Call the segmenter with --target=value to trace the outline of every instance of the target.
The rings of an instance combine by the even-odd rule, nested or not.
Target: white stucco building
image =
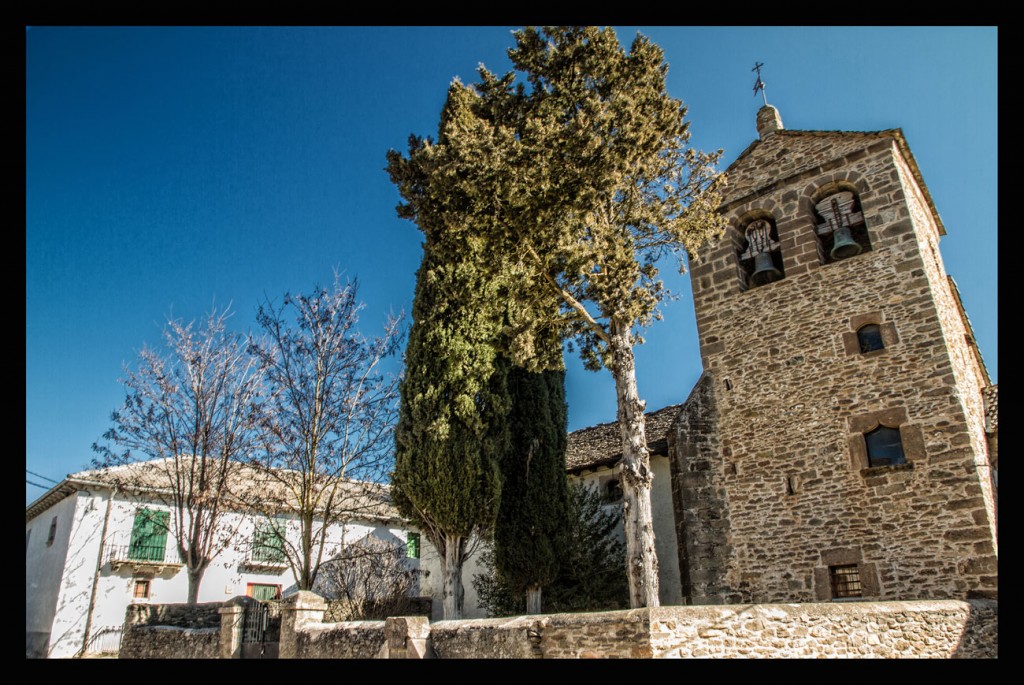
[[[67,657],[116,649],[127,606],[133,602],[180,603],[187,601],[188,578],[165,520],[173,515],[155,487],[126,493],[107,470],[72,473],[30,505],[26,512],[26,653],[33,657]],[[268,519],[234,508],[222,514],[221,527],[232,541],[216,556],[201,580],[198,602],[224,601],[240,594],[265,599],[289,593],[295,586],[293,573],[268,528]],[[328,528],[325,559],[337,548],[372,536],[409,549],[408,565],[419,570],[419,537],[405,526],[391,507],[386,487],[372,486],[379,506],[368,508],[349,522]],[[298,538],[299,522],[284,515],[274,519],[283,523],[288,539]]]

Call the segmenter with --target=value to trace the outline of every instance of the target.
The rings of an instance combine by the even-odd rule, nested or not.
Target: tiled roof
[[[998,384],[987,387],[983,389],[983,393],[985,409],[985,415],[986,431],[990,433],[996,433],[998,430]]]
[[[27,508],[27,515],[29,519],[84,486],[99,484],[142,492],[170,493],[175,471],[171,459],[160,459],[107,468],[88,470],[72,474]],[[264,508],[288,511],[301,482],[299,472],[282,469],[262,469],[246,464],[232,463],[229,479],[229,507],[238,510],[250,509],[250,503],[257,502]],[[388,485],[354,480],[324,478],[316,487],[324,493],[336,483],[335,500],[336,509],[357,518],[396,520],[400,517],[392,503]]]
[[[610,422],[582,429],[569,433],[566,460],[567,471],[574,471],[601,466],[610,466],[615,464],[622,458],[621,439],[617,422]],[[682,407],[681,403],[644,414],[648,447],[652,455],[668,455],[667,437],[672,423]]]

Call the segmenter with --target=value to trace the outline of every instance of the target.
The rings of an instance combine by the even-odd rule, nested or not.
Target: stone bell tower
[[[704,373],[675,424],[671,456],[683,592],[689,603],[826,601],[850,598],[888,600],[938,598],[995,597],[998,583],[995,496],[986,436],[983,392],[991,385],[953,281],[946,274],[937,245],[945,229],[901,129],[867,132],[785,130],[778,110],[766,103],[756,115],[758,137],[726,171],[729,186],[721,210],[730,221],[725,237],[695,256],[691,273]]]

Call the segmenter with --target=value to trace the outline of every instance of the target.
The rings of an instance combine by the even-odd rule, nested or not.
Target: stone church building
[[[684,403],[647,414],[647,434],[655,477],[653,501],[663,604],[811,602],[850,599],[879,600],[996,598],[998,588],[996,502],[997,436],[997,386],[992,386],[953,280],[945,272],[937,243],[946,232],[901,129],[867,132],[785,130],[778,110],[767,104],[756,114],[758,137],[726,171],[730,183],[721,210],[730,219],[727,234],[695,256],[690,270],[704,372]],[[616,425],[606,424],[570,433],[567,464],[570,474],[613,491],[620,452]]]

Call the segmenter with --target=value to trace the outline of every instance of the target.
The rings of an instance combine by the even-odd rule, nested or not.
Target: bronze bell
[[[751,283],[755,286],[761,286],[782,279],[783,275],[773,264],[770,252],[761,252],[755,255],[754,270],[750,277]]]
[[[849,227],[843,226],[834,230],[834,246],[830,252],[830,256],[835,260],[839,260],[858,255],[862,250],[861,246],[853,240]]]

